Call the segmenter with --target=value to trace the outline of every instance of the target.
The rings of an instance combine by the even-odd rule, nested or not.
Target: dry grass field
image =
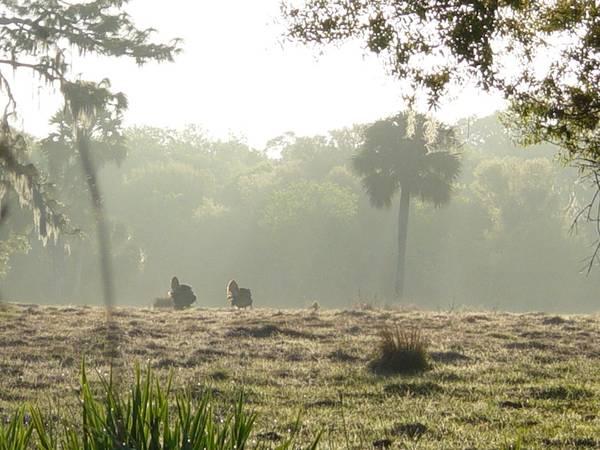
[[[8,416],[22,403],[33,402],[57,421],[77,417],[80,364],[84,356],[92,380],[108,372],[111,359],[123,385],[133,376],[135,364],[150,368],[162,379],[172,370],[175,387],[189,390],[193,396],[209,390],[219,408],[228,409],[241,390],[245,392],[248,408],[259,413],[253,439],[276,443],[287,435],[301,413],[300,443],[307,442],[322,430],[321,448],[489,449],[544,448],[600,448],[600,317],[596,315],[560,316],[490,312],[427,312],[415,310],[361,308],[325,311],[256,309],[252,310],[194,309],[184,311],[120,308],[114,312],[115,328],[108,334],[104,309],[89,307],[56,307],[9,304],[0,308],[0,419]],[[408,376],[383,376],[372,373],[369,368],[382,329],[394,323],[407,330],[417,326],[428,341],[432,367],[425,373]]]

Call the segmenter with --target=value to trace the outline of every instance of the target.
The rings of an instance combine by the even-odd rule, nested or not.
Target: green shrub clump
[[[427,343],[418,329],[414,328],[406,331],[396,325],[393,327],[387,327],[381,332],[380,339],[377,345],[376,354],[375,358],[370,363],[370,367],[374,372],[382,374],[411,374],[423,372],[430,368],[429,356],[427,350]]]

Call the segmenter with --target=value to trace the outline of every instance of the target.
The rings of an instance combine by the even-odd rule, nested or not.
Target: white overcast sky
[[[385,72],[381,63],[374,56],[366,56],[358,44],[325,49],[320,56],[315,49],[294,45],[281,45],[281,28],[276,23],[279,12],[279,0],[169,0],[132,0],[128,7],[138,26],[158,28],[156,39],[164,41],[174,37],[183,38],[183,50],[174,63],[151,64],[138,68],[133,62],[122,59],[77,58],[73,63],[74,73],[82,73],[82,78],[98,81],[105,77],[110,78],[114,89],[125,92],[130,103],[126,118],[126,125],[148,125],[180,128],[188,124],[199,125],[215,138],[233,134],[244,137],[252,146],[262,147],[267,140],[290,130],[300,135],[323,133],[331,129],[372,121],[396,112],[402,108],[400,87]],[[46,95],[47,88],[36,89],[39,83],[29,75],[19,75],[16,81],[21,127],[39,136],[47,130],[47,119],[60,106],[60,98]],[[441,109],[438,115],[442,120],[451,121],[461,117],[490,114],[502,106],[498,99],[467,90]]]

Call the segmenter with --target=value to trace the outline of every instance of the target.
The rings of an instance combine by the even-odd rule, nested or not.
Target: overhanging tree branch
[[[176,39],[167,45],[149,42],[153,29],[137,29],[123,9],[128,0],[99,0],[75,2],[37,0],[0,0],[0,65],[11,66],[14,70],[27,69],[37,74],[46,85],[58,84],[65,101],[65,108],[70,110],[75,121],[74,138],[77,150],[82,162],[95,213],[100,251],[105,303],[109,309],[114,305],[113,281],[110,266],[110,251],[102,201],[96,175],[96,168],[89,152],[89,139],[91,119],[111,102],[116,102],[117,109],[125,109],[127,105],[123,94],[111,94],[106,83],[89,83],[71,79],[64,49],[70,48],[82,54],[94,54],[117,57],[124,56],[132,58],[140,65],[150,61],[172,61],[175,55],[180,52],[180,41]],[[49,235],[56,237],[61,225],[59,218],[65,216],[51,215],[53,227],[48,228],[49,199],[44,197],[34,164],[20,161],[17,157],[20,145],[24,145],[24,138],[9,127],[9,118],[17,109],[8,81],[0,72],[0,87],[9,98],[2,120],[4,132],[0,143],[0,182],[17,193],[21,204],[31,209],[39,236],[44,239]]]

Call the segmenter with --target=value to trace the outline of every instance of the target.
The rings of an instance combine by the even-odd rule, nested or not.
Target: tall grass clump
[[[413,374],[423,372],[430,368],[429,356],[427,350],[428,344],[417,327],[406,330],[397,325],[386,327],[380,334],[380,340],[378,341],[374,359],[370,363],[371,370],[380,374]]]
[[[28,417],[25,412],[25,408],[20,408],[6,423],[0,422],[0,450],[19,450],[28,448],[28,444],[30,440],[33,429],[28,423]]]
[[[49,423],[37,407],[21,408],[6,425],[0,423],[0,450],[24,450],[34,448],[44,450],[239,450],[247,448],[256,418],[256,413],[246,411],[244,396],[240,395],[231,412],[220,420],[212,406],[210,395],[206,394],[195,403],[187,392],[173,392],[171,376],[162,388],[149,369],[144,375],[136,367],[134,384],[124,391],[117,389],[112,377],[100,379],[100,395],[95,395],[86,374],[85,365],[82,365],[81,394],[81,422],[58,428],[49,427]],[[289,439],[276,448],[282,450],[292,448],[294,434]],[[317,437],[309,449],[316,449],[319,437]],[[262,448],[258,443],[252,448]],[[31,415],[26,414],[27,408]]]

